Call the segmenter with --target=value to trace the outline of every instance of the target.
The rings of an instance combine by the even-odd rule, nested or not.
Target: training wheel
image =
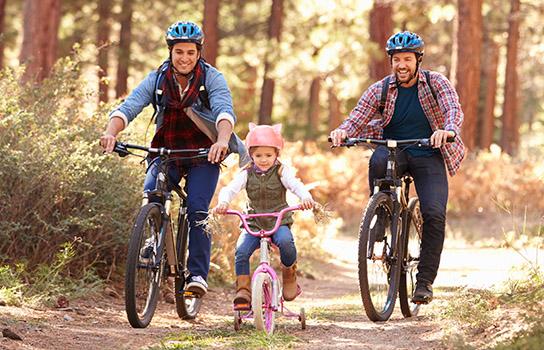
[[[235,311],[234,316],[234,327],[235,331],[239,331],[240,329],[241,323],[242,321],[240,315],[240,311]]]
[[[299,320],[301,324],[301,327],[303,330],[306,329],[306,321],[305,312],[304,308],[301,308],[300,311]]]

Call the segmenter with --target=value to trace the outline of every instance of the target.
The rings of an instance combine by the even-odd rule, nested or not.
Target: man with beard
[[[423,218],[423,233],[416,288],[412,300],[416,303],[429,303],[432,299],[432,285],[437,275],[445,234],[445,223],[448,192],[448,179],[446,173],[446,167],[451,177],[456,173],[464,156],[464,146],[460,137],[463,115],[456,91],[445,76],[437,72],[420,70],[420,67],[424,53],[424,42],[417,34],[405,31],[397,33],[390,37],[386,45],[386,51],[389,56],[393,74],[375,83],[366,90],[346,120],[330,134],[333,145],[338,145],[347,137],[360,137],[397,140],[408,139],[430,138],[432,148],[408,147],[397,154],[398,174],[410,173],[414,180]],[[369,162],[369,185],[372,193],[374,179],[385,177],[388,153],[386,146],[378,146],[374,152]],[[454,143],[447,143],[447,137],[454,137]]]

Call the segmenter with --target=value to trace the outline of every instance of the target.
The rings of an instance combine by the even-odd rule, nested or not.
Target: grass
[[[242,329],[237,332],[233,330],[223,330],[221,329],[209,331],[202,330],[202,331],[191,330],[182,334],[173,335],[161,342],[161,345],[148,348],[150,350],[174,350],[220,348],[227,349],[290,349],[302,340],[281,330],[277,331],[270,336],[262,332],[258,332],[251,326],[247,324],[242,324]]]
[[[305,311],[307,319],[312,319],[326,321],[339,321],[351,318],[359,318],[362,314],[362,308],[359,294],[355,294],[351,295],[347,295],[333,300],[334,304],[327,304],[325,305],[312,307]]]
[[[96,274],[93,268],[89,268],[83,271],[81,279],[70,275],[69,266],[70,262],[77,257],[75,248],[77,241],[63,243],[60,248],[51,264],[41,264],[30,271],[23,262],[18,263],[14,266],[6,265],[0,265],[0,298],[9,305],[19,306],[24,304],[29,306],[38,307],[44,305],[53,306],[58,297],[62,296],[69,299],[79,297],[90,294],[99,290],[102,286],[103,282]]]

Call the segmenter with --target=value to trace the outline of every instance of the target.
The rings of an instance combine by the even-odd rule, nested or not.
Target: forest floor
[[[177,316],[172,305],[160,302],[150,327],[143,329],[132,329],[126,319],[122,290],[119,296],[104,295],[88,299],[70,301],[70,307],[61,311],[54,309],[33,309],[25,307],[0,306],[0,327],[10,329],[22,337],[23,341],[0,338],[0,349],[146,349],[243,348],[343,349],[446,349],[455,347],[454,338],[448,337],[456,326],[455,322],[441,315],[451,299],[460,296],[455,291],[460,287],[483,289],[502,283],[511,275],[511,268],[523,264],[523,258],[511,250],[462,247],[454,244],[446,245],[438,277],[435,283],[435,299],[430,305],[422,307],[418,316],[406,319],[402,317],[398,306],[389,322],[377,323],[369,321],[365,315],[359,295],[356,262],[356,242],[353,238],[341,237],[325,241],[324,245],[334,258],[325,263],[309,265],[302,263],[312,274],[306,273],[299,280],[304,292],[294,301],[286,305],[295,312],[304,306],[307,316],[307,328],[303,331],[296,319],[278,318],[274,339],[257,337],[252,325],[245,321],[240,332],[234,332],[231,302],[234,293],[232,288],[212,287],[206,296],[200,314],[194,322],[181,321]],[[489,339],[502,332],[504,338],[524,325],[516,327],[514,313],[503,309],[505,321],[473,334],[473,344],[487,344]]]

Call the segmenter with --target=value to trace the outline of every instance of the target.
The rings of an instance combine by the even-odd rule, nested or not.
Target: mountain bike
[[[398,292],[401,311],[404,317],[416,316],[421,304],[413,304],[409,300],[413,294],[415,287],[417,268],[419,261],[423,221],[417,197],[409,198],[410,188],[413,178],[408,174],[397,174],[396,155],[400,147],[414,145],[421,147],[430,147],[430,139],[388,140],[379,140],[363,138],[348,138],[339,146],[350,147],[362,144],[385,145],[388,150],[387,168],[385,177],[374,181],[373,193],[364,211],[359,230],[358,253],[358,269],[360,293],[365,311],[371,321],[387,321],[393,312]]]
[[[202,302],[201,297],[188,291],[184,290],[188,276],[187,264],[188,248],[188,233],[189,223],[187,217],[187,196],[185,192],[177,183],[173,183],[169,180],[168,171],[169,164],[177,160],[207,157],[209,149],[181,149],[175,150],[163,148],[153,148],[117,142],[113,151],[123,157],[130,155],[145,157],[128,150],[140,150],[159,158],[156,190],[149,192],[144,192],[142,205],[136,217],[129,242],[127,258],[125,281],[125,306],[128,320],[133,328],[146,328],[152,320],[157,305],[161,281],[170,277],[174,277],[176,310],[179,317],[186,320],[194,319],[200,310]]]
[[[245,230],[250,234],[256,237],[260,237],[260,262],[252,276],[252,297],[251,308],[234,310],[234,327],[237,332],[240,328],[243,320],[253,318],[256,329],[265,331],[268,334],[272,334],[274,330],[275,318],[275,313],[279,313],[286,317],[297,318],[301,324],[302,329],[306,329],[306,321],[304,308],[301,308],[299,313],[292,312],[285,307],[281,284],[276,272],[270,263],[270,252],[272,245],[271,237],[279,228],[284,214],[290,211],[297,210],[301,210],[301,206],[292,206],[283,209],[279,212],[266,213],[244,214],[234,210],[227,210],[226,215],[235,215],[239,217]],[[276,221],[275,226],[270,230],[253,231],[248,227],[247,219],[256,217],[275,217]],[[299,289],[296,294],[300,294],[303,290]]]

